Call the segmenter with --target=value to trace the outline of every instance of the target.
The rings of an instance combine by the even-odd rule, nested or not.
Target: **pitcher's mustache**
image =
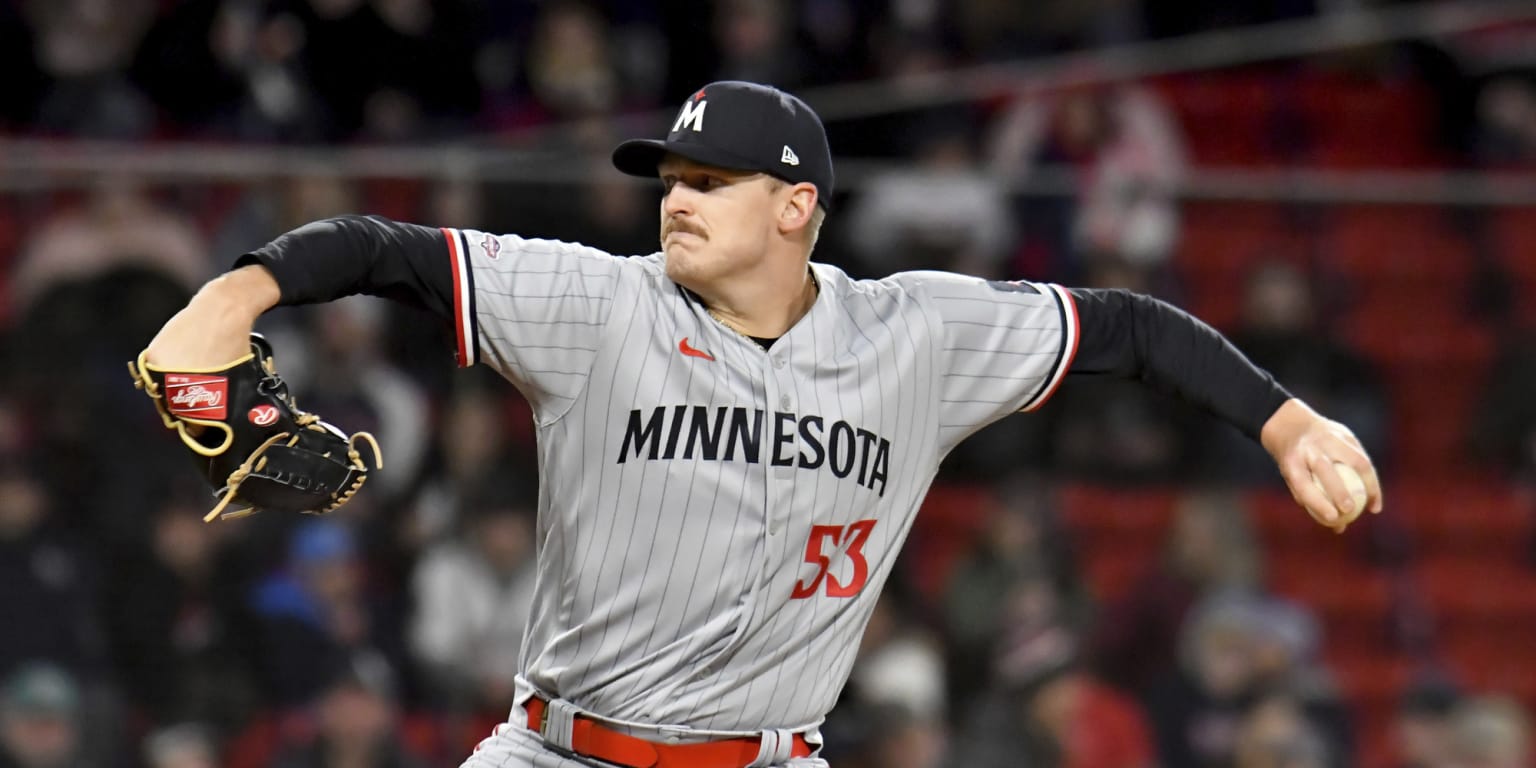
[[[700,229],[689,222],[681,219],[669,219],[664,226],[661,236],[663,240],[673,232],[692,234],[703,238],[704,234]]]

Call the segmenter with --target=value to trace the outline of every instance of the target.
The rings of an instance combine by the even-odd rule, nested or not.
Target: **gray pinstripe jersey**
[[[832,706],[847,679],[864,625],[941,460],[961,439],[1004,415],[1039,406],[1064,376],[1076,344],[1076,315],[1070,296],[1057,286],[987,281],[940,272],[904,273],[879,281],[854,281],[832,266],[812,264],[821,292],[809,313],[767,350],[716,322],[695,299],[665,276],[663,255],[621,258],[578,245],[444,229],[453,257],[460,362],[489,364],[515,384],[533,405],[539,440],[538,586],[519,671],[524,682],[607,719],[734,732],[815,726]]]

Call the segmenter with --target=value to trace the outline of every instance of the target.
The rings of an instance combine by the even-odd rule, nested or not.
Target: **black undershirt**
[[[1080,330],[1076,353],[1069,370],[1070,375],[1110,375],[1138,380],[1155,389],[1182,398],[1235,425],[1255,439],[1266,421],[1291,396],[1266,372],[1253,365],[1233,345],[1207,324],[1162,301],[1128,291],[1072,288]],[[236,267],[260,262],[272,273],[280,289],[282,305],[320,303],[355,294],[380,296],[420,308],[447,320],[454,316],[451,263],[444,234],[438,229],[390,221],[376,216],[344,216],[307,224],[238,259]],[[777,339],[751,337],[766,349]]]

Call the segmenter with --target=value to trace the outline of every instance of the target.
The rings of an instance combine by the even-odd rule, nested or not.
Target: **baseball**
[[[1347,464],[1336,462],[1332,465],[1351,496],[1353,501],[1353,506],[1344,522],[1346,524],[1354,521],[1364,511],[1368,498],[1368,494],[1362,477],[1357,471]],[[1319,490],[1328,494],[1321,480],[1314,474],[1313,479]]]

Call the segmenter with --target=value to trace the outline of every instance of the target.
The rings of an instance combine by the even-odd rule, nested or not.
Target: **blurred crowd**
[[[538,486],[530,409],[487,371],[453,372],[448,331],[416,311],[367,298],[275,312],[262,321],[302,407],[379,436],[389,464],[351,504],[329,517],[202,524],[208,490],[123,369],[194,288],[240,255],[304,221],[368,211],[429,224],[577,240],[623,254],[655,250],[654,191],[600,169],[621,117],[663,108],[709,79],[736,77],[804,88],[1145,40],[1332,11],[1334,3],[949,0],[678,0],[659,4],[456,0],[28,0],[0,5],[0,133],[41,138],[410,144],[478,138],[567,150],[595,168],[590,183],[551,190],[448,173],[436,181],[354,180],[332,168],[241,184],[163,185],[107,172],[58,189],[0,194],[4,366],[0,396],[0,768],[344,768],[453,765],[506,713],[530,599]],[[849,687],[826,728],[826,754],[837,767],[1338,768],[1355,764],[1361,729],[1323,658],[1324,628],[1308,605],[1272,593],[1240,491],[1279,482],[1265,453],[1233,431],[1134,383],[1074,379],[1038,416],[1010,419],[975,436],[945,464],[941,485],[986,488],[972,536],[939,573],[928,562],[902,561],[869,625]],[[1174,192],[1199,150],[1157,90],[1126,82],[829,124],[836,155],[894,158],[894,169],[847,189],[816,256],[864,277],[919,267],[1146,291],[1179,302],[1192,295],[1177,266],[1182,207]],[[1325,330],[1337,289],[1290,258],[1246,264],[1227,334],[1288,387],[1352,427],[1390,473],[1395,443],[1388,386],[1370,355]],[[1526,167],[1536,158],[1536,48],[1469,37],[1382,47],[1293,64],[1422,83],[1441,99],[1438,147],[1448,165]],[[1425,673],[1405,688],[1390,721],[1400,768],[1516,768],[1533,760],[1530,717],[1519,702]],[[1063,484],[1186,487],[1156,558],[1122,594],[1091,590],[1057,499]],[[1467,437],[1505,480],[1536,477],[1535,345],[1510,310],[1493,315],[1508,361],[1488,386],[1486,423]],[[1008,184],[1049,166],[1073,169],[1070,195],[1015,195]],[[1492,259],[1469,304],[1493,307],[1506,278]]]

